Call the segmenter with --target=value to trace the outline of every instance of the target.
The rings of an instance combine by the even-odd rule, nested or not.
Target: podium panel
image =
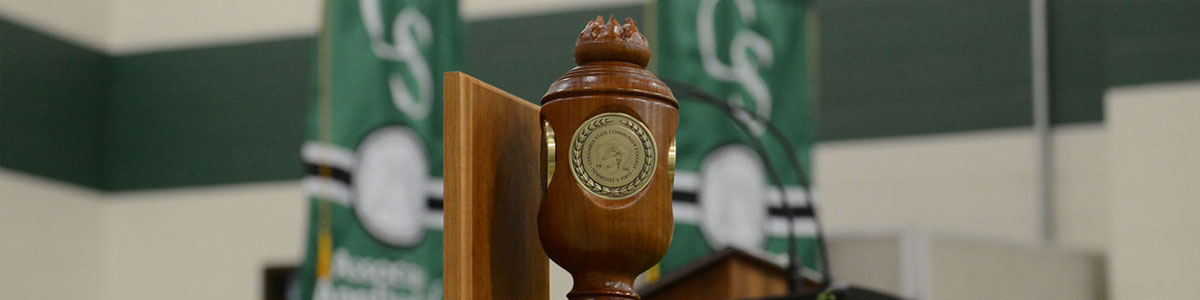
[[[444,213],[444,300],[548,299],[548,259],[538,241],[537,215],[543,190],[540,159],[541,129],[539,122],[539,107],[461,72],[444,73]]]

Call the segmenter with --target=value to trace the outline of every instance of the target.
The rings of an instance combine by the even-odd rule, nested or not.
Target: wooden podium
[[[780,295],[787,293],[787,280],[784,268],[767,260],[734,248],[728,248],[690,263],[686,266],[665,276],[658,281],[641,288],[639,292],[645,300],[684,300],[707,299],[744,299]]]
[[[460,72],[449,72],[444,75],[444,151],[445,155],[444,238],[444,300],[525,299],[548,299],[548,259],[538,241],[537,215],[542,192],[540,146],[539,107]]]

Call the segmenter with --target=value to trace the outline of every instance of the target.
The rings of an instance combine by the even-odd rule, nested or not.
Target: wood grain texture
[[[738,250],[728,249],[696,261],[664,278],[658,282],[640,289],[645,300],[693,300],[716,299],[744,299],[784,295],[787,291],[787,283],[784,268],[762,259]]]
[[[667,154],[678,125],[678,103],[665,85],[644,68],[649,59],[649,47],[631,20],[621,25],[612,20],[606,23],[598,18],[587,25],[576,44],[575,58],[580,65],[552,84],[542,100],[541,118],[554,130],[557,148],[554,154],[559,164],[551,179],[538,214],[539,236],[546,253],[559,265],[572,274],[574,285],[567,297],[573,300],[596,299],[640,299],[631,286],[635,277],[658,262],[666,252],[672,236],[673,222],[671,207],[672,185]],[[643,124],[653,138],[651,148],[656,152],[649,181],[643,189],[616,198],[599,196],[581,184],[575,171],[589,168],[586,162],[574,167],[577,162],[571,153],[584,153],[579,156],[602,155],[599,150],[572,150],[585,142],[575,140],[577,130],[592,117],[607,113],[622,113]],[[623,185],[603,188],[624,189]]]
[[[542,142],[537,106],[460,72],[449,72],[444,75],[445,230],[444,247],[444,300],[548,299],[548,260],[538,242],[536,217],[543,191],[542,160],[539,155]]]

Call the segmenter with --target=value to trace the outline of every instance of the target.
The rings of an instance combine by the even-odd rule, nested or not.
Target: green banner
[[[293,296],[299,299],[442,299],[442,134],[441,73],[458,68],[460,32],[456,1],[428,0],[326,0],[324,8],[324,19],[318,42],[316,69],[316,95],[311,106],[308,141],[301,150],[308,171],[303,184],[311,203],[306,260],[298,273]]]
[[[737,109],[731,112],[682,93],[680,87],[673,87],[681,103],[681,120],[676,142],[678,149],[674,204],[676,224],[673,242],[661,265],[662,272],[668,272],[717,250],[734,247],[783,263],[788,248],[789,214],[797,217],[790,226],[797,236],[798,252],[806,274],[815,275],[820,273],[820,248],[816,241],[818,226],[814,220],[811,201],[805,198],[794,161],[808,166],[813,136],[807,90],[804,2],[787,0],[759,1],[683,1],[659,0],[658,5],[658,39],[655,44],[657,73],[662,79],[689,82]],[[779,130],[774,134],[763,121],[767,121]]]

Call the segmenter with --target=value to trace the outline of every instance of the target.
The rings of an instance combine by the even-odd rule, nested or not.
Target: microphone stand
[[[811,185],[803,169],[803,165],[795,158],[796,152],[794,147],[778,128],[766,118],[724,101],[689,83],[663,78],[664,82],[701,103],[712,105],[720,109],[728,117],[734,120],[734,124],[748,135],[774,184],[779,190],[782,204],[787,222],[787,230],[788,248],[786,272],[789,295],[799,295],[803,293],[802,289],[803,283],[799,272],[797,242],[795,231],[795,216],[782,181],[770,162],[763,139],[754,135],[746,122],[736,117],[735,111],[750,116],[759,124],[765,126],[770,134],[776,137],[784,148],[788,159],[796,173],[797,180],[802,188],[803,196],[811,201]],[[823,231],[819,229],[820,224],[816,212],[811,215],[817,225],[816,239],[818,244],[822,278],[821,283],[823,287],[829,287],[832,280],[829,268]]]

